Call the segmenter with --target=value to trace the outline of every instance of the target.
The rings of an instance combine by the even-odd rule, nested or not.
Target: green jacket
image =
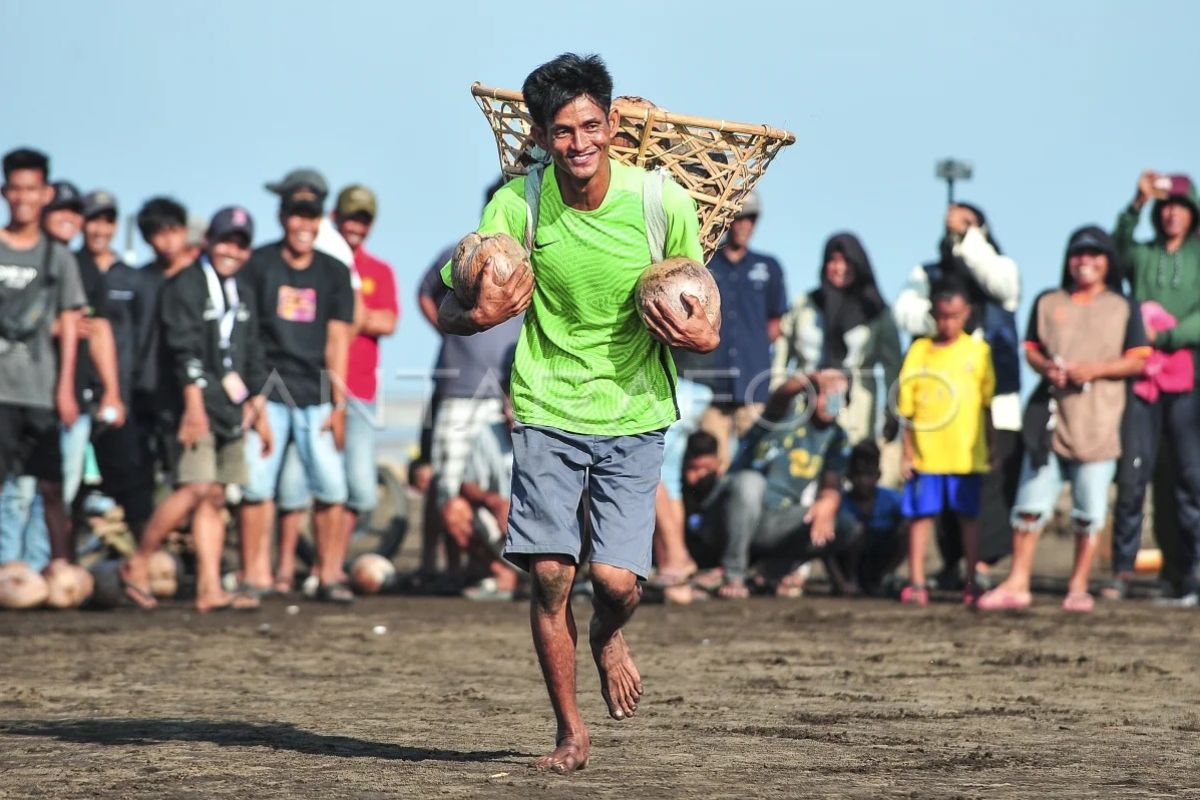
[[[1131,205],[1120,214],[1113,234],[1119,259],[1129,281],[1133,298],[1139,302],[1155,301],[1177,319],[1177,327],[1157,335],[1154,347],[1168,351],[1191,349],[1200,362],[1200,241],[1195,234],[1195,225],[1200,223],[1200,218],[1194,223],[1192,233],[1175,253],[1168,253],[1157,225],[1155,239],[1148,242],[1137,242],[1133,239],[1140,212]],[[1157,224],[1159,203],[1155,203],[1152,215]],[[1194,188],[1191,200],[1196,203]]]

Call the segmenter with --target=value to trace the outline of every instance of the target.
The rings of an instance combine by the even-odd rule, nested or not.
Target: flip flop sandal
[[[1088,613],[1093,611],[1095,602],[1093,597],[1090,593],[1084,592],[1072,592],[1067,594],[1062,603],[1062,610],[1075,613]]]
[[[353,604],[356,600],[355,595],[347,585],[342,583],[331,583],[329,584],[322,584],[317,591],[316,597],[319,601],[338,604]]]
[[[691,579],[691,585],[697,588],[710,593],[715,592],[724,584],[724,573],[722,569],[718,568],[699,571],[693,575]]]
[[[975,608],[980,611],[1003,611],[1024,610],[1030,608],[1032,604],[1032,596],[1028,593],[1015,593],[997,587],[985,593],[975,602]]]
[[[689,570],[659,570],[645,582],[648,587],[663,590],[687,584],[692,577],[696,575],[697,570],[694,566]]]
[[[149,589],[144,589],[132,583],[123,580],[123,591],[126,597],[135,603],[139,609],[148,611],[156,608],[158,604],[158,600]]]

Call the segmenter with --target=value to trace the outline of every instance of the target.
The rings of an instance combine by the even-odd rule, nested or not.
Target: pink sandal
[[[1027,592],[1013,592],[998,587],[983,594],[974,605],[976,609],[982,611],[1001,611],[1024,610],[1030,608],[1032,604],[1032,595]]]
[[[1069,612],[1080,613],[1088,613],[1093,611],[1095,602],[1093,596],[1087,592],[1071,592],[1067,594],[1062,603],[1062,610]]]

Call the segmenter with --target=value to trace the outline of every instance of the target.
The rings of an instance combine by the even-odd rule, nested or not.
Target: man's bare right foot
[[[584,769],[588,762],[590,747],[590,740],[586,730],[579,734],[563,736],[559,738],[556,749],[548,755],[538,759],[532,766],[535,770],[552,772],[565,775]]]
[[[135,554],[122,562],[119,570],[124,594],[139,607],[144,610],[154,609],[158,603],[151,591],[147,558],[139,554]]]
[[[592,638],[591,645],[594,659],[599,673],[602,695],[608,707],[612,719],[621,720],[632,717],[636,714],[638,702],[644,691],[642,681],[622,632],[618,630],[605,642],[599,642]]]

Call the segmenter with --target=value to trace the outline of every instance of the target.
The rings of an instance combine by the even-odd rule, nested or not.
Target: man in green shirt
[[[532,231],[531,266],[500,284],[485,266],[476,306],[465,309],[451,292],[438,310],[441,331],[465,336],[491,327],[527,309],[511,373],[514,469],[506,557],[532,575],[532,635],[557,719],[556,749],[536,763],[537,768],[566,774],[586,766],[591,745],[575,699],[575,624],[569,596],[581,556],[590,549],[595,608],[588,635],[610,716],[619,720],[633,716],[644,689],[621,631],[641,597],[637,580],[649,573],[655,495],[662,458],[664,429],[676,419],[675,372],[669,346],[709,353],[720,341],[695,298],[685,296],[690,310],[686,317],[661,304],[641,320],[634,301],[636,280],[653,261],[643,194],[650,181],[642,170],[612,161],[607,150],[619,118],[611,107],[612,81],[600,57],[565,54],[533,71],[522,87],[533,120],[532,137],[553,158],[541,174],[540,197]],[[667,180],[661,187],[667,230],[661,254],[703,260],[694,203],[679,186]],[[479,232],[504,232],[523,242],[532,210],[525,199],[525,178],[516,179],[498,191],[485,209]],[[586,488],[588,504],[576,514]],[[442,278],[451,283],[448,264]]]
[[[1200,395],[1195,386],[1183,392],[1163,392],[1153,404],[1131,393],[1122,425],[1122,452],[1117,475],[1118,492],[1112,532],[1114,585],[1104,592],[1106,597],[1122,596],[1132,575],[1142,527],[1145,492],[1153,475],[1156,536],[1166,549],[1177,543],[1177,594],[1171,601],[1188,608],[1200,604],[1200,468],[1200,438],[1195,425],[1200,416]],[[1140,303],[1154,301],[1177,320],[1175,326],[1162,332],[1147,330],[1147,336],[1156,350],[1190,352],[1196,373],[1200,375],[1200,241],[1196,235],[1200,217],[1195,187],[1185,175],[1168,176],[1146,171],[1140,176],[1135,197],[1118,217],[1114,238],[1118,256],[1127,272],[1133,299]],[[1155,236],[1150,242],[1135,242],[1134,235],[1142,208],[1153,199],[1151,214]],[[1155,471],[1162,440],[1170,441],[1171,468]]]

